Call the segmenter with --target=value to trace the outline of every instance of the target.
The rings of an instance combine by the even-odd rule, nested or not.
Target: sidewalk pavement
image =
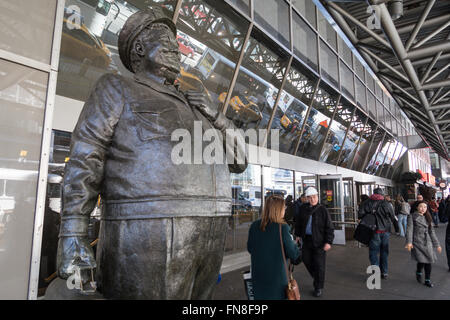
[[[388,271],[389,275],[387,280],[381,280],[381,289],[368,290],[366,283],[370,275],[365,272],[370,263],[368,256],[368,248],[363,246],[359,249],[355,241],[348,242],[346,246],[334,245],[327,254],[325,289],[321,298],[312,297],[313,281],[303,263],[295,267],[294,276],[300,286],[301,300],[435,300],[440,299],[450,300],[450,273],[448,269],[445,248],[445,236],[446,224],[441,224],[435,230],[443,250],[441,254],[437,254],[438,260],[432,267],[431,279],[434,284],[434,288],[429,288],[417,282],[415,276],[416,262],[411,259],[410,252],[404,249],[405,239],[391,233]],[[249,265],[230,272],[222,273],[222,281],[217,285],[214,300],[247,300],[242,275],[243,271],[249,270]]]

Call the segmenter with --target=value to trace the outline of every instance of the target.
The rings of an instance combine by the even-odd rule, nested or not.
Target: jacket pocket
[[[131,103],[130,106],[132,112],[136,119],[136,127],[139,138],[142,141],[148,141],[154,139],[165,137],[170,137],[173,131],[180,128],[183,128],[183,123],[182,121],[176,105],[170,101],[163,99],[150,99]]]

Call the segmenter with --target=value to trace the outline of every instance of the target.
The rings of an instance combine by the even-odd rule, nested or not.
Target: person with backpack
[[[389,240],[391,229],[391,223],[393,224],[396,232],[398,232],[398,222],[395,216],[393,208],[385,199],[381,188],[376,188],[372,196],[366,201],[362,205],[359,211],[358,218],[360,220],[367,220],[369,215],[373,215],[373,221],[375,221],[375,231],[372,238],[369,243],[369,258],[371,265],[375,265],[380,267],[381,275],[382,279],[387,279],[388,275]]]
[[[425,285],[431,288],[434,287],[430,277],[431,275],[431,264],[437,261],[437,257],[433,248],[436,248],[437,252],[441,253],[442,249],[436,236],[432,223],[432,216],[428,210],[428,206],[426,202],[420,202],[417,207],[417,211],[412,213],[408,218],[407,236],[405,248],[410,251],[413,259],[417,261],[416,279],[420,283],[422,283],[422,270],[425,269]]]
[[[436,202],[434,197],[432,197],[432,200],[428,202],[429,210],[431,214],[433,222],[435,227],[438,227],[439,223],[438,212],[438,205]]]
[[[407,220],[410,213],[411,208],[408,202],[404,200],[403,196],[399,196],[398,199],[400,205],[400,209],[398,215],[397,215],[401,238],[406,236],[407,224]]]

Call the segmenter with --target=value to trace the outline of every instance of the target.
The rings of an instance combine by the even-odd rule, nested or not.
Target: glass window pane
[[[66,8],[63,21],[58,78],[56,94],[84,102],[87,98],[96,81],[105,73],[114,73],[133,78],[133,74],[124,67],[120,59],[118,51],[118,36],[125,22],[132,14],[149,6],[160,6],[168,17],[172,18],[176,0],[164,0],[164,4],[159,0],[147,0],[115,1],[106,17],[96,11],[97,9],[78,0],[66,0]],[[190,1],[185,1],[180,11],[180,19],[187,16],[195,16],[199,24],[205,24],[205,20],[200,18],[205,15],[203,7],[198,5],[193,6]],[[79,6],[82,16],[77,25],[76,13],[68,9],[72,5]],[[193,45],[185,50],[195,50],[194,57],[201,55],[202,47]],[[66,107],[57,105],[56,109]]]
[[[344,63],[340,62],[340,76],[342,88],[341,89],[342,91],[349,99],[354,100],[355,98],[354,90],[353,73]]]
[[[316,21],[315,4],[310,0],[292,0],[292,5],[298,10],[299,10],[303,17],[307,19],[310,24],[315,28],[316,28]]]
[[[324,78],[337,87],[338,85],[338,74],[337,57],[327,45],[322,41],[320,41],[320,58],[321,74],[323,78]]]
[[[232,188],[232,215],[229,219],[229,227],[227,230],[225,245],[225,252],[230,253],[247,250],[248,231],[252,222],[258,219],[260,215],[262,198],[261,191],[261,166],[249,164],[246,170],[240,174],[231,173],[230,176]]]
[[[383,163],[384,165],[384,160],[387,153],[390,147],[391,143],[391,138],[387,133],[385,137],[385,138],[378,154],[376,157],[373,167],[373,171],[369,174],[373,174],[378,175],[381,170]]]
[[[381,148],[383,144],[385,132],[381,129],[379,128],[375,136],[371,147],[369,151],[368,159],[370,159],[367,164],[365,169],[364,172],[368,174],[373,174],[375,173],[377,169],[379,164],[378,155]]]
[[[352,52],[343,39],[338,35],[339,47],[339,54],[342,59],[349,65],[351,66],[352,64]]]
[[[368,100],[368,112],[371,117],[376,120],[376,100],[373,94],[368,91],[367,90]]]
[[[223,105],[243,43],[243,35],[248,31],[248,22],[239,15],[227,5],[222,3],[212,7],[207,2],[197,1],[189,1],[184,3],[184,11],[179,17],[177,22],[178,34],[177,38],[181,54],[182,70],[179,80],[181,91],[194,90],[206,92],[213,103],[220,111]],[[248,95],[234,97],[233,102],[239,110],[241,106],[249,106]],[[202,12],[209,20],[199,19],[195,12]]]
[[[280,168],[263,167],[264,191],[264,198],[274,194],[281,195],[285,198],[289,195],[294,196],[294,191],[293,170],[278,169]]]
[[[356,88],[356,101],[358,106],[364,110],[367,110],[366,105],[366,88],[364,84],[357,78],[355,78]]]
[[[333,116],[333,114],[337,107],[338,93],[328,87],[325,83],[321,83],[317,92],[314,98],[313,104],[309,113],[302,136],[297,153],[296,155],[315,160],[318,160]]]
[[[52,0],[33,1],[25,0],[16,0],[14,1],[0,1],[0,20],[2,24],[0,31],[0,49],[8,51],[48,64],[50,64],[53,35],[56,7],[56,1]]]
[[[298,63],[293,63],[289,71],[282,95],[277,108],[272,125],[272,129],[280,129],[279,140],[279,151],[293,154],[296,148],[308,107],[312,98],[317,80],[314,76]]]
[[[289,16],[289,5],[283,0],[259,0],[254,2],[255,8],[255,21],[260,25],[274,37],[282,44],[288,48],[290,48],[290,33],[289,23],[290,19]]]
[[[351,125],[353,114],[355,108],[354,105],[345,100],[342,96],[337,108],[334,118],[330,126],[330,130],[328,135],[321,155],[320,160],[330,164],[336,165],[348,127]]]
[[[366,69],[366,83],[368,87],[372,92],[373,93],[375,94],[375,81],[368,71]]]
[[[384,115],[384,108],[380,101],[376,100],[377,115],[377,119],[378,123],[384,127],[385,127],[385,124],[382,122],[385,120]]]
[[[357,108],[352,118],[351,126],[348,131],[348,133],[344,143],[343,148],[338,165],[345,168],[349,168],[356,152],[360,139],[361,134],[364,130],[367,117]]]
[[[0,262],[0,299],[27,299],[28,293],[29,272],[31,261],[32,242],[38,177],[45,105],[47,93],[48,74],[0,59],[0,108],[1,112],[0,123],[1,138],[0,151]]]
[[[374,122],[370,118],[365,127],[363,132],[361,134],[361,138],[354,158],[353,163],[352,169],[358,171],[362,171],[364,163],[368,154],[369,149],[373,138],[376,133],[377,124]]]
[[[364,81],[364,79],[365,69],[363,65],[357,57],[355,57],[354,62],[354,70],[357,76],[363,81]]]
[[[277,96],[287,65],[287,58],[284,53],[280,48],[267,38],[258,30],[254,29],[250,38],[241,66],[228,108],[227,107],[226,116],[234,121],[235,125],[243,129],[254,128],[259,129],[263,129],[267,128],[269,122],[274,108]],[[267,139],[269,144],[271,139]]]
[[[376,173],[376,175],[380,176],[384,176],[385,172],[389,167],[393,156],[396,145],[396,141],[391,137],[390,136],[387,145],[380,151],[385,155],[384,159],[378,169]]]
[[[375,92],[377,97],[381,102],[383,99],[383,92],[377,81],[375,81]]]
[[[332,26],[326,19],[320,10],[318,10],[318,26],[319,32],[323,39],[333,48],[337,51],[337,34],[333,27]]]
[[[245,13],[249,15],[250,14],[249,9],[249,0],[228,0],[232,3],[238,8],[244,12]]]
[[[297,13],[293,12],[293,37],[294,53],[313,69],[317,71],[317,62],[318,56],[316,43],[317,37],[316,33],[307,25]]]

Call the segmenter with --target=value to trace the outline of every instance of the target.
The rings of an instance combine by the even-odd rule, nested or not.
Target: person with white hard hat
[[[303,261],[308,271],[314,279],[313,285],[314,289],[313,296],[320,297],[324,288],[325,272],[326,252],[330,249],[334,239],[334,229],[332,224],[331,217],[325,206],[319,204],[318,191],[313,187],[308,187],[305,193],[309,203],[301,206],[296,220],[295,229],[295,235],[301,238],[303,243],[302,254]]]

